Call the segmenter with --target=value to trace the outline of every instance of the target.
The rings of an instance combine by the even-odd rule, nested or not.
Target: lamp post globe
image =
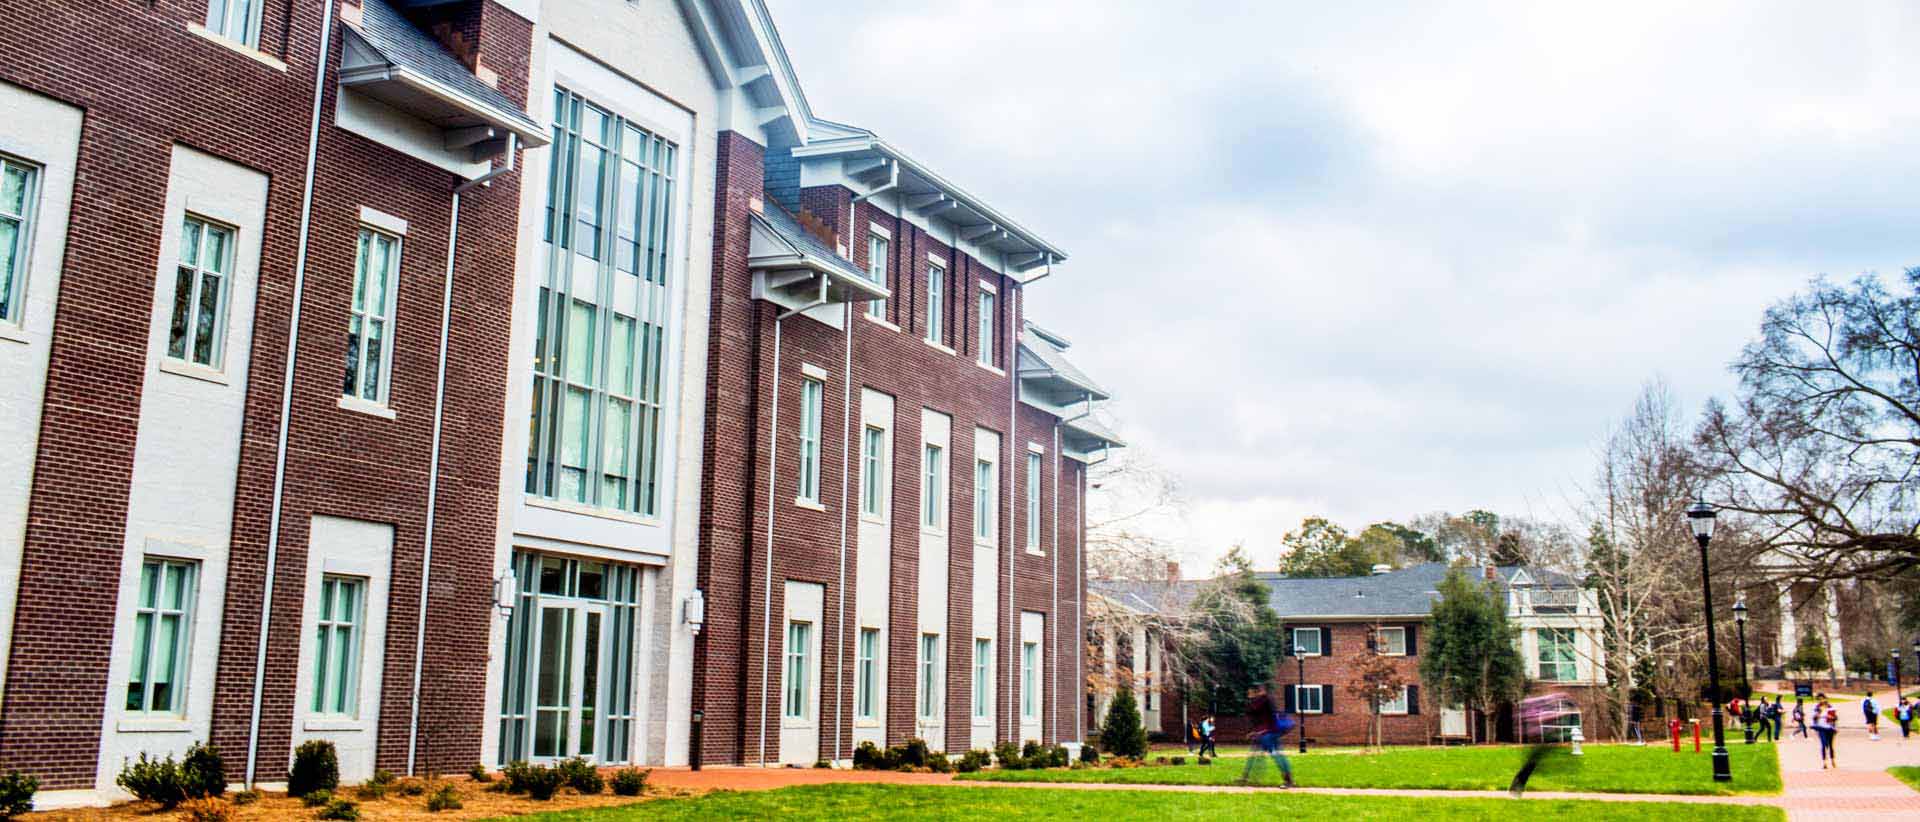
[[[1743,594],[1737,596],[1732,609],[1738,630],[1741,673],[1741,685],[1738,694],[1742,701],[1742,713],[1741,718],[1746,744],[1755,744],[1757,729],[1754,724],[1754,711],[1750,705],[1751,695],[1751,687],[1748,678],[1748,669],[1745,630],[1748,609]]]
[[[1717,782],[1731,782],[1730,757],[1725,745],[1724,730],[1724,696],[1720,689],[1708,547],[1713,534],[1717,510],[1709,503],[1697,499],[1686,511],[1690,527],[1698,545],[1700,554],[1703,609],[1706,621],[1710,698],[1715,744],[1712,756],[1712,779]]]

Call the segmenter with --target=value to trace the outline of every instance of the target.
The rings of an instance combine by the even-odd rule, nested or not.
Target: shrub
[[[493,776],[484,765],[476,763],[468,772],[469,778],[478,783],[489,783],[493,781]]]
[[[460,810],[463,806],[458,794],[453,785],[444,783],[440,788],[429,797],[426,808],[430,812],[438,812],[444,810]]]
[[[1049,745],[1048,751],[1050,762],[1050,767],[1068,767],[1072,761],[1071,755],[1066,747],[1060,744]]]
[[[302,803],[307,807],[318,807],[326,805],[333,800],[332,791],[322,789],[313,791],[300,795]]]
[[[853,756],[853,767],[857,770],[874,770],[887,768],[886,755],[872,741],[864,741],[857,746]]]
[[[1098,764],[1100,760],[1100,753],[1096,747],[1090,744],[1083,744],[1080,750],[1080,761],[1089,764]]]
[[[244,806],[253,804],[259,801],[262,797],[261,791],[253,789],[249,789],[236,792],[232,795],[231,800],[235,806]]]
[[[954,762],[944,752],[931,752],[928,762],[928,768],[935,773],[952,773],[954,769]]]
[[[116,780],[117,784],[141,800],[157,802],[164,808],[171,809],[187,798],[186,783],[180,769],[171,755],[159,760],[150,759],[143,751],[135,761],[126,763]]]
[[[290,795],[304,796],[317,790],[335,791],[339,785],[339,777],[337,753],[333,743],[323,740],[312,740],[302,744],[295,750],[294,761],[288,775],[287,786]]]
[[[956,764],[956,770],[962,773],[971,773],[979,771],[991,764],[991,756],[987,751],[975,749],[965,752]]]
[[[1109,753],[1118,756],[1141,758],[1147,754],[1147,736],[1131,689],[1121,688],[1117,692],[1109,708],[1101,729],[1100,743]]]
[[[1186,764],[1186,757],[1182,756],[1173,756],[1170,763],[1177,766],[1181,766]]]
[[[370,780],[373,783],[383,785],[391,785],[397,781],[397,777],[390,771],[383,769],[377,769]]]
[[[927,744],[924,740],[918,738],[909,738],[905,742],[896,761],[900,765],[917,768],[927,766],[930,751]]]
[[[533,766],[524,761],[514,761],[506,765],[502,770],[503,781],[500,783],[504,792],[518,794],[527,792],[526,782]]]
[[[994,752],[995,757],[998,761],[1000,768],[1007,770],[1021,770],[1027,766],[1021,755],[1019,747],[1009,740],[996,745]]]
[[[232,804],[214,797],[202,797],[184,803],[182,817],[185,822],[229,822],[234,814],[234,808]]]
[[[1045,768],[1045,761],[1042,755],[1043,751],[1041,744],[1036,740],[1027,740],[1021,748],[1021,758],[1026,761],[1029,768]]]
[[[644,792],[650,771],[630,767],[621,769],[615,773],[611,781],[611,785],[614,793],[623,796],[638,796]]]
[[[215,745],[196,743],[190,747],[180,765],[180,769],[185,795],[189,797],[218,797],[225,793],[227,785],[223,758]]]
[[[360,819],[360,812],[357,804],[352,801],[343,799],[334,799],[325,806],[317,815],[318,819],[331,820],[341,820],[345,822],[354,822]]]
[[[0,819],[10,818],[31,811],[33,807],[32,799],[38,788],[38,778],[14,770],[0,777]]]
[[[402,796],[413,797],[425,794],[428,788],[428,783],[423,779],[408,778],[399,780],[392,786],[392,790]]]
[[[376,781],[368,781],[357,787],[355,794],[358,799],[370,801],[384,799],[388,789],[388,783]]]
[[[559,768],[549,768],[544,766],[535,765],[526,767],[521,777],[521,785],[530,798],[539,801],[548,801],[562,785],[566,783],[566,774]]]
[[[560,772],[564,784],[585,795],[597,795],[604,792],[605,784],[596,767],[583,758],[575,757],[560,762],[555,770]]]
[[[1200,765],[1211,765],[1213,760],[1209,757],[1205,756],[1199,756],[1197,762]]]

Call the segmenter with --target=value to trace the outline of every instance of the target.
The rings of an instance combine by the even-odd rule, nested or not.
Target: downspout
[[[310,239],[312,203],[316,173],[317,151],[324,87],[331,46],[331,35],[335,2],[327,0],[324,7],[311,113],[289,322],[288,345],[280,405],[270,519],[249,724],[245,784],[254,785],[257,768],[259,734],[268,639],[270,632],[279,536],[283,507],[288,435],[299,336],[308,244]]]
[[[846,607],[846,563],[848,543],[849,484],[852,444],[855,440],[850,432],[851,420],[851,369],[854,315],[853,303],[844,303],[845,351],[843,370],[843,424],[841,433],[843,442],[842,499],[838,588],[840,620],[836,649],[834,754],[831,760],[837,760],[842,747],[843,695],[847,673],[844,666],[847,612]]]
[[[1077,498],[1075,531],[1076,563],[1076,582],[1082,602],[1082,614],[1084,614],[1084,601],[1085,587],[1083,578],[1085,566],[1083,533],[1085,518],[1085,486],[1086,476],[1083,470],[1076,482],[1076,494]],[[1084,684],[1083,654],[1076,654],[1076,671],[1080,681]],[[1076,714],[1077,722],[1084,721],[1084,713],[1076,706]],[[1084,617],[1077,617],[1076,626],[1080,631],[1084,631],[1084,627],[1080,620]],[[1085,730],[1082,726],[1080,736],[1083,741],[1085,737]],[[1107,643],[1111,648],[1113,643]]]
[[[819,295],[808,303],[778,314],[774,319],[773,385],[770,420],[770,430],[768,490],[765,575],[763,605],[763,664],[761,685],[758,764],[764,766],[766,762],[767,703],[772,659],[771,629],[771,596],[773,580],[773,547],[777,494],[777,480],[778,430],[782,321],[794,315],[825,304],[830,278],[822,275]]]
[[[437,516],[437,487],[442,443],[447,355],[461,197],[463,193],[513,171],[516,165],[517,135],[509,133],[506,163],[478,177],[455,186],[452,194],[437,367],[427,497],[427,508],[424,530],[410,704],[407,773],[415,776],[419,733],[419,716],[428,598]]]
[[[1056,468],[1055,491],[1055,502],[1053,514],[1054,534],[1051,553],[1052,569],[1052,611],[1055,621],[1052,644],[1054,653],[1053,658],[1058,671],[1060,647],[1060,636],[1063,632],[1060,625],[1058,586],[1059,579],[1058,520],[1057,491],[1058,480]],[[1055,743],[1059,742],[1058,728],[1059,688],[1058,677],[1054,677],[1055,698],[1050,705],[1050,724]],[[1052,453],[1057,460],[1058,447],[1058,421],[1053,424],[1054,441]]]
[[[1016,744],[1021,742],[1019,726],[1023,718],[1018,712],[1018,693],[1021,672],[1015,661],[1020,658],[1012,651],[1023,646],[1024,639],[1017,615],[1016,594],[1014,580],[1015,549],[1010,531],[1003,555],[1006,567],[1008,614],[1008,630],[1014,641],[1002,644],[1007,646],[1009,664],[1004,670],[1014,673],[1008,695],[1012,732],[1008,739]],[[1017,441],[1017,406],[1018,402],[1017,349],[1007,371],[1009,387],[1008,456],[1010,462],[1012,443]],[[1008,309],[1010,317],[1019,317],[1020,299],[1024,294],[1009,289]]]

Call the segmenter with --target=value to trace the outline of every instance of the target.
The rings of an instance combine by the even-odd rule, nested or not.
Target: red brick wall
[[[0,34],[0,78],[87,109],[49,373],[0,741],[0,766],[32,771],[47,789],[91,785],[98,748],[114,610],[120,562],[171,144],[178,142],[262,171],[271,177],[254,328],[250,369],[229,567],[225,604],[212,733],[237,771],[243,762],[250,714],[308,125],[323,5],[306,1],[266,5],[261,47],[289,67],[280,72],[187,32],[206,7],[186,2],[27,5],[12,11]],[[261,732],[260,779],[278,779],[288,758],[308,527],[315,513],[393,523],[395,530],[378,764],[398,771],[405,759],[439,323],[453,177],[332,126],[332,80],[324,104],[287,465]],[[518,175],[508,175],[464,202],[454,296],[429,643],[422,725],[436,727],[428,746],[446,768],[477,760],[485,713],[482,696],[500,443]],[[358,207],[365,204],[410,221],[398,285],[391,421],[338,409]],[[510,94],[523,99],[531,26],[509,14],[489,14],[482,48]]]
[[[708,593],[709,621],[697,647],[695,701],[706,714],[706,761],[759,761],[762,704],[777,710],[779,671],[765,671],[767,614],[780,623],[784,581],[818,582],[825,588],[821,758],[847,758],[852,752],[851,733],[833,726],[851,724],[853,635],[839,618],[842,576],[850,589],[859,549],[858,528],[845,522],[846,554],[842,558],[843,464],[857,443],[860,420],[845,404],[867,387],[895,397],[887,742],[896,744],[915,733],[921,408],[951,415],[946,660],[946,738],[927,741],[935,748],[967,748],[971,697],[974,429],[981,426],[1001,434],[999,539],[1013,566],[1000,569],[998,737],[1016,734],[1014,692],[1020,610],[1049,614],[1046,689],[1051,707],[1042,718],[1069,719],[1080,689],[1065,677],[1078,646],[1076,625],[1065,642],[1053,618],[1057,563],[1062,607],[1076,607],[1071,533],[1062,532],[1062,553],[1033,556],[1024,553],[1024,457],[1029,440],[1052,449],[1052,418],[1024,408],[1014,419],[1010,377],[975,363],[977,281],[996,281],[1004,314],[997,351],[1003,363],[1013,350],[1020,288],[912,225],[863,202],[856,209],[845,187],[814,187],[801,192],[800,205],[837,234],[857,265],[866,266],[868,223],[886,225],[891,232],[887,318],[899,331],[854,315],[844,331],[800,316],[780,322],[779,431],[772,428],[774,309],[752,301],[744,251],[750,200],[762,197],[763,148],[731,132],[721,139],[708,417],[702,509],[702,585]],[[801,364],[821,366],[831,374],[824,394],[821,499],[825,512],[794,506]],[[955,354],[925,344],[927,253],[945,257],[949,274],[943,338]],[[768,450],[780,449],[773,481],[773,573],[767,574]],[[1043,533],[1052,533],[1051,487],[1043,489]],[[766,757],[778,756],[777,722],[769,719]],[[1061,515],[1078,514],[1063,494]],[[853,347],[851,375],[846,372],[849,338]]]

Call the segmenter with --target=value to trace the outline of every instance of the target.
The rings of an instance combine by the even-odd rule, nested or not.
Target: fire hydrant
[[[1572,729],[1570,733],[1571,751],[1571,755],[1576,756],[1583,756],[1582,743],[1584,739],[1583,729],[1577,727]]]

